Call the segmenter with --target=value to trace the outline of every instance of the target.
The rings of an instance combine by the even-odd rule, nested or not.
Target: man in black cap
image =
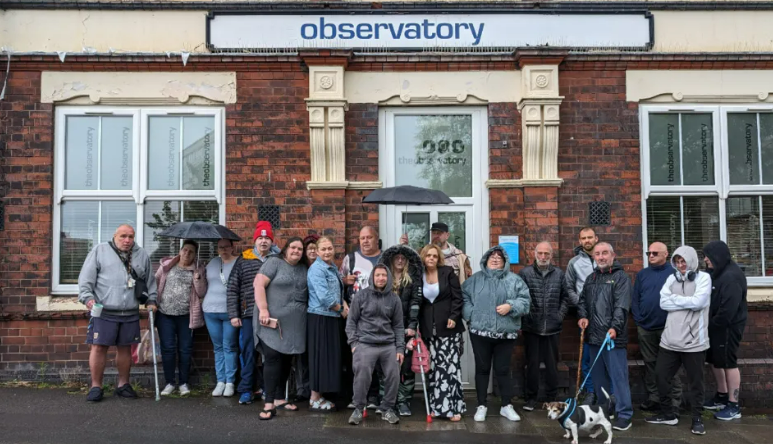
[[[431,225],[431,242],[441,248],[444,255],[445,264],[452,267],[462,283],[472,275],[472,270],[470,265],[469,258],[463,251],[447,241],[450,236],[448,224],[440,222],[436,222]],[[461,271],[463,266],[463,274]]]

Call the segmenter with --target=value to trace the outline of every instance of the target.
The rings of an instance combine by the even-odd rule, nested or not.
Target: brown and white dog
[[[609,396],[603,388],[602,390],[607,399],[606,406],[596,405],[591,406],[577,405],[573,412],[568,411],[570,405],[565,402],[556,402],[546,403],[542,406],[548,411],[548,417],[554,420],[558,420],[561,425],[566,431],[564,438],[572,438],[572,444],[578,444],[578,430],[591,431],[590,437],[594,439],[601,435],[605,430],[607,434],[607,439],[603,444],[611,444],[612,440],[612,426],[609,420],[610,408]],[[599,427],[594,433],[592,429]]]

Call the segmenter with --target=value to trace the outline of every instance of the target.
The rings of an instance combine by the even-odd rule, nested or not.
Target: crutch
[[[157,359],[156,352],[155,334],[154,321],[154,314],[153,310],[148,310],[150,327],[151,339],[151,343],[153,363],[154,369],[155,391],[155,400],[160,401],[160,397],[158,377]]]
[[[432,417],[430,413],[427,390],[426,382],[425,377],[425,372],[423,368],[422,360],[419,357],[420,365],[420,370],[422,381],[422,385],[427,415],[426,419],[427,423],[432,423]],[[417,353],[421,354],[421,347],[420,343],[416,340]]]

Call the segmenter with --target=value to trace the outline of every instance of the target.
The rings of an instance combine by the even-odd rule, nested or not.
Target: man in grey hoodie
[[[660,307],[667,312],[666,324],[661,337],[656,366],[656,375],[661,407],[660,415],[646,419],[648,423],[674,425],[679,422],[671,396],[672,379],[681,366],[685,366],[689,387],[689,395],[693,417],[691,432],[702,436],[705,432],[701,416],[704,398],[704,376],[703,365],[709,344],[709,315],[712,287],[712,280],[709,274],[698,270],[698,257],[696,252],[691,246],[681,246],[674,252],[671,262],[676,271],[668,277],[660,293]]]
[[[353,354],[354,384],[354,396],[355,408],[349,420],[350,424],[357,425],[363,419],[363,411],[366,406],[367,395],[375,366],[380,364],[384,377],[385,394],[380,407],[383,414],[382,418],[392,424],[399,423],[399,418],[394,410],[398,391],[399,379],[399,369],[403,362],[405,345],[402,306],[400,299],[392,291],[392,277],[388,268],[383,264],[379,264],[374,267],[369,279],[369,286],[353,296],[346,327],[346,334]]]
[[[91,388],[87,396],[87,401],[98,402],[103,398],[102,385],[107,353],[110,346],[117,346],[116,361],[118,369],[118,382],[115,394],[120,397],[134,399],[137,395],[129,383],[129,378],[131,363],[131,345],[140,342],[139,308],[140,303],[135,295],[136,278],[146,282],[148,298],[146,305],[149,310],[156,311],[157,287],[150,259],[146,252],[135,243],[135,230],[129,225],[125,224],[118,227],[111,241],[95,246],[88,255],[81,270],[78,281],[79,289],[79,301],[87,306],[92,312],[87,335],[87,343],[91,345],[89,362],[91,373]]]

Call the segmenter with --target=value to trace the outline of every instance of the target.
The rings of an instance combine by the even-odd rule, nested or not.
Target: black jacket
[[[230,274],[227,289],[227,306],[228,314],[230,319],[239,318],[252,318],[255,301],[254,290],[254,280],[261,267],[264,262],[255,256],[252,249],[244,251],[242,255],[238,258]]]
[[[747,283],[746,276],[738,265],[733,261],[727,244],[721,241],[712,241],[704,247],[703,252],[711,261],[713,268],[709,270],[712,280],[712,288],[710,310],[709,333],[711,337],[711,330],[723,330],[731,326],[744,326],[748,318],[747,297]]]
[[[346,321],[346,334],[350,347],[354,348],[360,344],[379,345],[395,345],[397,353],[404,353],[405,347],[405,339],[403,321],[402,305],[392,291],[392,278],[391,273],[387,268],[388,281],[383,291],[378,291],[373,284],[374,272],[369,276],[369,286],[353,295],[349,315]]]
[[[449,337],[465,331],[462,320],[462,311],[464,303],[459,280],[452,267],[448,266],[438,267],[439,294],[432,304],[424,297],[422,298],[419,316],[419,327],[423,339],[428,340],[434,336],[443,337]],[[453,329],[448,329],[447,325],[449,318],[457,323]]]
[[[529,288],[531,302],[529,315],[523,317],[523,331],[540,335],[551,335],[562,332],[562,324],[570,305],[570,299],[565,284],[563,271],[550,264],[544,276],[535,263],[521,270],[519,274]]]
[[[400,286],[397,293],[400,298],[402,303],[403,320],[404,328],[409,329],[416,330],[418,325],[419,309],[423,298],[422,294],[423,288],[423,274],[424,268],[420,257],[412,248],[402,245],[396,245],[384,251],[379,259],[379,263],[386,265],[391,271],[392,261],[394,257],[400,254],[406,257],[408,272],[412,281],[409,285]]]
[[[600,346],[604,341],[609,328],[614,328],[616,332],[615,347],[626,347],[628,340],[627,326],[631,304],[631,280],[616,260],[608,270],[602,271],[598,268],[587,278],[579,298],[578,309],[578,317],[589,319],[589,324],[585,334],[585,341],[592,345]]]

